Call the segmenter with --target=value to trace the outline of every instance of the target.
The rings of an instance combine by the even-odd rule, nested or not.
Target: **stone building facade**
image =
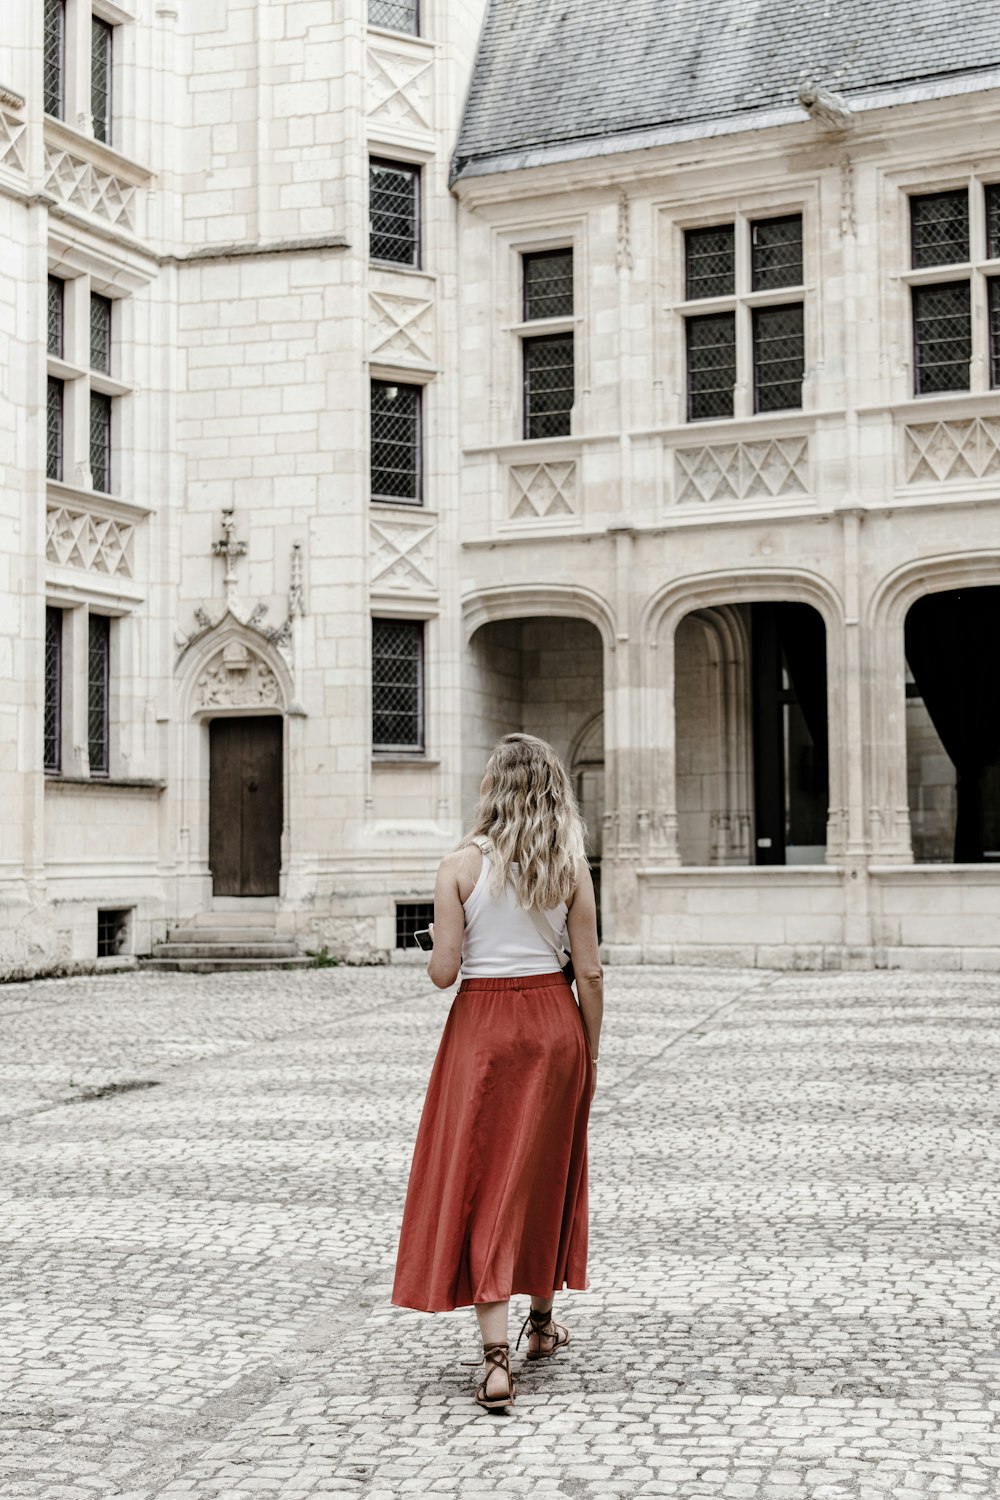
[[[1000,155],[987,151],[1000,115],[1000,36],[989,6],[966,5],[944,60],[926,24],[930,0],[862,7],[769,6],[778,41],[749,56],[737,0],[717,14],[710,73],[691,84],[706,38],[640,4],[609,74],[606,6],[484,5],[483,0],[223,0],[14,0],[0,36],[0,306],[9,378],[0,394],[3,717],[0,967],[11,974],[148,952],[174,924],[217,909],[269,908],[278,931],[352,959],[392,956],[426,912],[438,860],[462,832],[490,745],[512,727],[549,737],[570,764],[589,826],[608,959],[812,965],[1000,964],[1000,744],[989,716],[971,727],[949,699],[937,649],[989,638],[1000,571]],[[1000,698],[987,651],[979,698]]]

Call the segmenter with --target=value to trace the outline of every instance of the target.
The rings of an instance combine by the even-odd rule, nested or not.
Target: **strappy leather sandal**
[[[526,1330],[529,1330],[529,1343],[531,1334],[537,1334],[541,1340],[553,1339],[553,1346],[549,1349],[541,1348],[533,1351],[529,1348],[526,1358],[531,1361],[553,1357],[559,1348],[565,1347],[569,1341],[569,1331],[565,1326],[557,1323],[552,1319],[551,1311],[538,1312],[531,1308],[520,1332],[515,1349],[515,1353]]]
[[[485,1361],[486,1369],[484,1379],[475,1394],[475,1399],[479,1405],[487,1409],[498,1409],[511,1405],[516,1398],[517,1388],[512,1375],[509,1358],[509,1344],[505,1342],[484,1344],[482,1361],[462,1362],[471,1368]],[[491,1396],[487,1395],[487,1383],[493,1370],[502,1370],[506,1375],[508,1386],[507,1393]]]

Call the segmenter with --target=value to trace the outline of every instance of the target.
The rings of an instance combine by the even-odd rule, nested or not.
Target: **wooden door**
[[[276,715],[213,720],[210,724],[210,808],[209,861],[213,879],[213,894],[221,896],[263,896],[279,894],[280,844],[282,825],[282,719]]]

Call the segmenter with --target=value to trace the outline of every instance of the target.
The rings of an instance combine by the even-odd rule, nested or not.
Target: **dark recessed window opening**
[[[415,35],[419,34],[419,21],[418,0],[369,0],[368,9],[368,24]]]
[[[88,741],[90,772],[92,776],[105,776],[109,774],[110,682],[110,618],[92,613],[89,617],[88,644]]]
[[[90,305],[90,363],[92,369],[110,375],[111,371],[111,340],[112,300],[97,294],[92,294]]]
[[[111,143],[112,67],[113,26],[96,17],[92,17],[91,73],[91,109],[95,139],[105,143]]]
[[[571,414],[575,396],[574,342],[572,333],[523,339],[523,380],[524,436],[529,439],[570,435],[571,430]]]
[[[988,258],[993,259],[1000,258],[1000,184],[991,184],[986,187],[985,193],[987,243],[986,252]]]
[[[751,226],[751,283],[753,292],[800,285],[803,281],[802,215],[789,215],[754,222]]]
[[[971,335],[970,287],[968,281],[913,288],[913,314],[915,391],[917,395],[968,389],[970,381]]]
[[[991,386],[996,387],[1000,386],[1000,278],[989,280],[988,287],[988,304],[990,355],[990,374]]]
[[[969,258],[969,205],[967,189],[910,197],[912,256],[912,266],[916,269],[941,265],[967,262]]]
[[[370,258],[418,267],[420,258],[419,190],[420,168],[403,163],[372,159],[370,163]]]
[[[424,744],[424,623],[394,619],[374,619],[372,662],[373,740],[375,751],[422,751]]]
[[[523,278],[523,320],[573,316],[573,253],[570,248],[527,253],[522,256]]]
[[[51,116],[62,119],[64,115],[65,0],[45,0],[43,55],[43,102],[45,112]]]
[[[63,357],[64,349],[64,299],[65,283],[60,279],[49,275],[48,280],[47,320],[47,352],[58,359]]]
[[[373,499],[418,504],[422,503],[421,424],[421,386],[377,380],[371,382],[371,495]]]
[[[400,949],[410,949],[418,947],[413,938],[413,932],[425,929],[434,921],[434,901],[423,902],[397,902],[395,907],[396,921],[395,948]]]
[[[97,914],[97,958],[112,957],[127,951],[130,909],[100,909]]]
[[[93,486],[96,491],[111,492],[111,444],[112,398],[100,392],[92,392],[90,399],[90,462]]]
[[[801,407],[804,366],[804,312],[802,304],[775,307],[755,308],[753,314],[754,381],[755,411],[762,412]]]
[[[57,774],[61,769],[62,685],[62,656],[63,610],[47,606],[45,616],[45,673],[44,696],[44,771]]]
[[[54,480],[61,481],[63,477],[63,426],[64,404],[64,383],[60,380],[50,377],[47,383],[47,478]]]
[[[688,420],[732,417],[734,410],[734,389],[736,377],[736,354],[735,313],[729,312],[686,319],[688,407]]]
[[[710,297],[732,295],[735,291],[735,239],[734,226],[730,224],[689,230],[685,232],[685,294],[688,301]]]

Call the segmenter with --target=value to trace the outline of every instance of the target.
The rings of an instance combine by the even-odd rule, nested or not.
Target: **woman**
[[[475,1398],[486,1409],[507,1406],[517,1395],[509,1363],[508,1311],[511,1294],[530,1295],[528,1360],[551,1357],[569,1341],[568,1330],[552,1320],[553,1294],[563,1287],[587,1288],[587,1127],[604,1005],[593,885],[584,852],[584,831],[568,776],[549,744],[528,734],[510,734],[497,743],[486,768],[472,831],[438,869],[429,977],[442,990],[462,980],[448,1017],[430,1079],[415,1148],[403,1217],[392,1303],[429,1312],[474,1305],[483,1342],[485,1374]],[[566,945],[572,950],[580,1007],[559,962]]]

